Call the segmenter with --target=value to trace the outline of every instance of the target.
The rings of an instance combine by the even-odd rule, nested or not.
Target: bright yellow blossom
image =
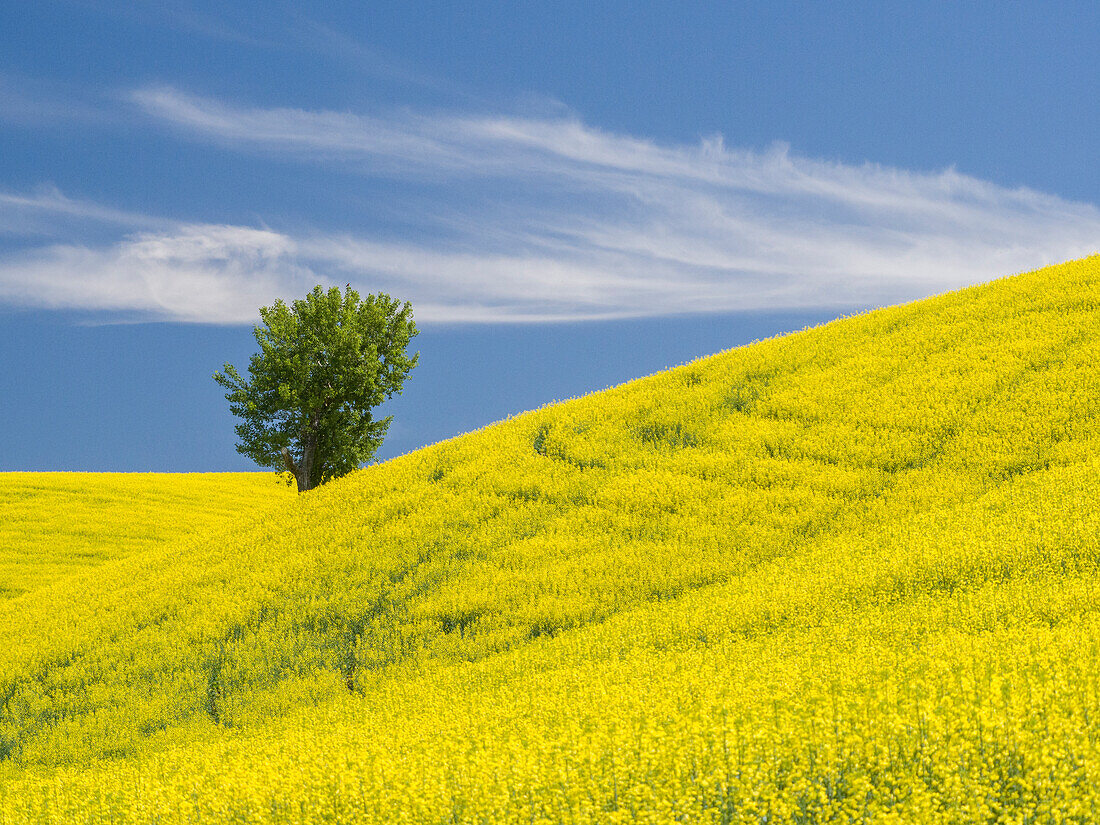
[[[503,822],[530,823],[1092,822],[1100,813],[1100,256],[756,343],[596,394],[535,411],[366,470],[211,528],[145,535],[149,542],[114,554],[107,527],[95,566],[51,573],[0,606],[0,822],[239,823]],[[0,516],[49,520],[54,499],[32,493],[0,497]],[[34,545],[64,567],[77,539]],[[187,507],[169,497],[157,514],[170,524],[189,520]],[[134,534],[120,517],[118,548]]]

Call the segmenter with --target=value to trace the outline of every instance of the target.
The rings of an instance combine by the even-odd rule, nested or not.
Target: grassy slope
[[[170,474],[136,473],[0,473],[0,598],[18,595],[49,584],[74,572],[160,545],[182,536],[210,532],[258,508],[266,509],[285,497],[270,474],[244,473]]]
[[[0,606],[0,742],[12,776],[32,770],[2,797],[12,813],[109,804],[124,821],[141,805],[157,805],[169,821],[220,805],[274,819],[342,804],[361,818],[414,810],[413,818],[545,817],[586,821],[629,807],[634,813],[672,808],[713,818],[880,799],[891,796],[910,813],[951,800],[957,820],[979,815],[967,805],[1081,798],[1083,783],[1100,779],[1095,750],[1098,559],[1100,259],[1093,258],[755,344],[595,395],[547,408],[364,471],[304,497],[275,517],[132,556]],[[36,785],[37,765],[92,765],[102,756],[130,760]],[[1069,767],[1065,776],[1048,769],[1051,753]]]

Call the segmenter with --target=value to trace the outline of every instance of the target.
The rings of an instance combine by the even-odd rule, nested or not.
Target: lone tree
[[[262,466],[284,468],[295,478],[299,494],[359,468],[373,456],[382,442],[392,416],[375,421],[371,410],[393,394],[400,394],[404,380],[417,362],[419,353],[407,358],[405,350],[417,331],[409,302],[402,303],[383,293],[361,297],[348,285],[345,292],[316,286],[303,300],[295,300],[289,307],[281,300],[260,309],[262,324],[253,330],[261,351],[250,358],[247,381],[228,363],[212,378],[226,389],[231,412],[243,420],[235,428],[240,441],[236,450]]]

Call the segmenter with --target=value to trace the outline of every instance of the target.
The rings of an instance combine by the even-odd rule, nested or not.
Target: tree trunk
[[[303,446],[303,454],[298,466],[297,482],[299,494],[305,492],[312,488],[311,478],[311,474],[315,448],[314,444],[307,441]]]
[[[297,468],[291,457],[287,448],[283,447],[281,450],[281,454],[286,468],[289,473],[297,479]]]
[[[311,489],[310,476],[315,448],[312,439],[303,444],[303,456],[300,464],[295,464],[287,448],[282,448],[281,452],[285,467],[295,479],[299,494],[303,493]]]
[[[300,431],[301,455],[299,462],[295,463],[286,447],[282,448],[281,452],[286,469],[294,476],[300,494],[313,488],[313,472],[318,442],[319,413],[311,415],[308,424]]]
[[[317,426],[317,421],[315,416],[310,422],[310,426],[302,440],[302,455],[298,467],[297,479],[299,494],[312,489],[313,485],[313,469],[315,461],[318,438],[316,430]]]

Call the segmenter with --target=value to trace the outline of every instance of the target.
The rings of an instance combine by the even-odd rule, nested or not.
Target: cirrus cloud
[[[327,172],[414,180],[431,191],[441,208],[399,239],[370,233],[172,222],[65,199],[59,192],[34,197],[0,192],[0,230],[17,225],[15,213],[116,224],[115,238],[94,244],[63,238],[0,255],[0,301],[28,305],[136,312],[164,320],[250,323],[259,305],[300,294],[314,283],[351,283],[367,291],[384,290],[414,301],[418,319],[429,322],[553,321],[822,306],[849,307],[897,302],[1084,255],[1100,249],[1100,209],[1028,189],[1006,188],[949,170],[928,173],[800,158],[780,144],[765,152],[729,148],[716,136],[691,145],[667,145],[592,128],[573,116],[541,118],[404,111],[376,114],[237,106],[161,87],[134,91],[132,99],[148,117],[186,136],[240,152],[263,153],[301,164],[323,164]],[[493,198],[465,199],[472,181],[489,185]]]

